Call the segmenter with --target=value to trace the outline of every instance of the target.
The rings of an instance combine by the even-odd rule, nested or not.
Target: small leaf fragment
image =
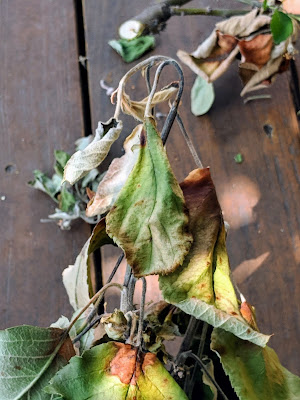
[[[242,163],[243,161],[243,157],[241,153],[237,153],[234,157],[235,162],[238,164]]]
[[[270,25],[271,29],[271,30],[275,44],[278,44],[286,40],[293,32],[293,24],[291,18],[286,14],[276,9],[272,17]]]
[[[232,386],[241,400],[258,400],[262,399],[283,400],[295,400],[299,398],[300,388],[300,378],[291,373],[281,365],[277,356],[274,350],[267,346],[263,348],[247,341],[241,340],[232,334],[221,329],[214,329],[211,338],[211,349],[217,353],[220,358],[224,371],[229,377]]]
[[[200,116],[206,114],[210,109],[214,101],[215,97],[213,83],[210,83],[200,76],[197,76],[191,91],[191,109],[192,113],[196,116]]]
[[[131,40],[124,39],[114,40],[110,40],[108,43],[123,59],[125,62],[129,63],[139,58],[148,51],[152,50],[155,46],[155,40],[154,36],[140,36]]]
[[[29,181],[28,184],[36,189],[40,190],[47,194],[56,202],[57,202],[56,194],[57,195],[60,191],[62,179],[56,174],[53,175],[51,179],[45,174],[39,170],[35,170],[33,171],[34,177],[35,178],[33,181]]]
[[[68,365],[56,374],[46,389],[48,393],[62,395],[65,400],[84,400],[88,398],[102,398],[106,400],[131,400],[135,399],[152,400],[188,400],[187,396],[167,371],[154,354],[148,353],[138,353],[138,349],[126,344],[115,342],[111,342],[102,344],[84,352],[82,357],[74,357]]]
[[[55,150],[54,153],[55,159],[55,163],[54,168],[56,173],[62,178],[63,178],[63,174],[64,168],[71,156],[67,153],[63,151],[59,150]]]
[[[156,129],[152,118],[147,118],[145,124],[145,131],[141,136],[141,147],[138,159],[133,169],[112,208],[106,217],[107,233],[124,252],[128,262],[137,277],[153,274],[166,274],[176,269],[183,261],[191,246],[192,238],[188,231],[188,218],[186,214],[182,192],[173,173],[160,137]]]
[[[67,181],[72,185],[89,173],[93,169],[98,167],[107,155],[113,143],[119,138],[122,128],[122,122],[112,118],[105,123],[99,122],[94,139],[87,147],[82,150],[79,150],[71,156],[65,167],[63,182]]]
[[[72,211],[76,203],[76,200],[73,194],[68,191],[65,186],[63,187],[62,187],[60,195],[58,196],[59,202],[59,209],[64,212],[67,212]]]
[[[55,328],[42,328],[24,325],[0,331],[0,400],[30,399],[35,400],[45,399],[46,400],[51,400],[51,397],[42,391],[54,374],[61,368],[66,365],[70,358],[74,356],[75,354],[71,340],[68,338],[62,341],[63,330]]]

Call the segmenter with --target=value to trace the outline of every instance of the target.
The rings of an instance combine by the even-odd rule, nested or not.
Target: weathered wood
[[[61,271],[74,261],[89,232],[89,227],[79,223],[76,229],[66,232],[61,231],[55,224],[41,224],[40,219],[45,218],[54,211],[54,203],[44,194],[25,185],[32,177],[32,170],[39,169],[49,173],[53,172],[53,149],[62,149],[72,153],[74,140],[82,135],[83,131],[78,64],[77,43],[74,5],[72,0],[61,1],[31,0],[24,2],[16,0],[2,0],[0,5],[1,66],[0,75],[0,193],[1,197],[0,206],[1,231],[0,250],[1,257],[0,302],[0,328],[22,324],[35,324],[47,326],[63,314],[70,317],[71,309],[61,279]]]
[[[237,63],[215,83],[216,101],[207,116],[196,118],[190,113],[190,92],[195,76],[188,68],[184,67],[186,84],[180,113],[205,165],[210,166],[225,218],[231,226],[227,242],[232,268],[239,287],[248,300],[255,305],[260,329],[266,333],[275,333],[269,344],[278,352],[282,363],[296,374],[300,372],[299,356],[295,351],[300,333],[299,320],[300,295],[298,291],[300,254],[299,197],[300,156],[299,129],[288,82],[289,74],[281,75],[269,92],[273,99],[252,101],[245,105],[239,95],[242,88],[237,72]],[[106,43],[116,37],[119,24],[141,11],[149,2],[138,0],[110,1],[85,0],[85,17],[92,118],[92,124],[95,129],[98,120],[107,120],[114,112],[106,93],[99,88],[99,80],[104,79],[109,85],[116,87],[118,81],[132,64],[126,65]],[[194,50],[200,41],[210,33],[217,18],[211,17],[185,17],[173,17],[168,23],[167,29],[157,39],[157,48],[150,54],[162,54],[176,58],[177,49]],[[192,159],[177,127],[174,127],[167,146],[172,165],[179,180],[183,179],[194,166]],[[104,252],[105,259],[104,278],[108,275],[117,258],[116,251],[106,248]],[[124,117],[125,125],[123,140],[128,131],[133,122]],[[141,98],[145,92],[141,92],[142,83],[136,84],[136,98]],[[244,159],[243,164],[236,164],[233,157],[240,152]],[[159,295],[154,284],[148,299],[156,299]],[[120,155],[121,139],[112,151],[113,156]]]

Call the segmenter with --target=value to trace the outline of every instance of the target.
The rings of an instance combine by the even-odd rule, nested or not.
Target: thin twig
[[[244,101],[244,104],[248,103],[249,101],[265,99],[271,99],[272,97],[271,95],[267,94],[264,94],[260,95],[255,95],[247,97]]]
[[[199,357],[190,351],[188,351],[186,352],[181,354],[180,357],[180,361],[183,362],[183,364],[188,357],[192,358],[200,365],[203,370],[203,371],[214,385],[222,396],[224,400],[229,400],[228,398],[219,385],[214,378],[209,372],[206,367],[206,366]]]
[[[247,13],[252,10],[242,10],[220,9],[210,9],[209,7],[205,8],[187,8],[171,7],[171,15],[178,16],[195,15],[216,16],[225,17],[229,17],[239,15],[243,15]]]
[[[137,336],[136,345],[138,347],[141,345],[143,328],[144,317],[145,305],[145,301],[147,285],[146,279],[144,277],[140,278],[142,279],[143,284],[141,302],[140,306],[139,323]]]
[[[100,321],[104,314],[100,314],[102,315],[97,316],[97,318],[95,319],[80,332],[72,341],[73,344],[80,340],[82,337],[83,336],[91,329]]]
[[[130,265],[127,264],[127,265],[124,278],[123,286],[121,294],[120,303],[120,310],[125,314],[129,311],[130,311],[128,303],[128,288],[132,274],[132,270],[130,266]]]
[[[181,118],[178,112],[177,113],[176,119],[179,126],[181,132],[185,140],[191,154],[194,160],[197,167],[199,168],[203,168],[203,165],[200,159],[194,146],[190,137],[185,128]]]

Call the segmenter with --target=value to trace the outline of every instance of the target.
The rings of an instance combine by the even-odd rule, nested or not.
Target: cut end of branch
[[[134,20],[129,20],[125,22],[119,27],[119,34],[120,38],[130,40],[136,38],[141,35],[145,28],[144,23],[143,25],[140,21]]]

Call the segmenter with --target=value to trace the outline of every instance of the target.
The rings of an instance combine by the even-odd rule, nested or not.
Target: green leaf
[[[43,389],[55,373],[61,368],[66,365],[69,360],[75,353],[70,339],[62,340],[63,330],[54,328],[42,328],[30,326],[20,326],[0,331],[0,400],[15,400],[19,399],[44,400],[50,400],[54,398],[44,393]]]
[[[270,25],[271,29],[271,30],[275,44],[278,44],[287,39],[293,32],[293,24],[291,18],[286,14],[276,9],[272,17]]]
[[[228,376],[234,389],[241,400],[259,400],[263,399],[282,400],[295,400],[299,399],[300,389],[300,379],[291,373],[281,365],[275,351],[269,347],[262,348],[250,342],[241,340],[232,334],[221,329],[214,329],[211,338],[211,347],[219,356],[225,372]]]
[[[107,232],[117,245],[124,250],[127,260],[136,277],[153,274],[166,274],[176,269],[183,261],[190,248],[192,240],[191,236],[188,232],[188,218],[186,214],[182,192],[172,171],[160,137],[156,129],[152,118],[146,118],[145,126],[146,136],[144,130],[141,135],[141,147],[138,159],[126,183],[122,189],[106,219],[107,225]]]
[[[215,97],[213,84],[208,82],[204,78],[197,76],[191,91],[191,109],[192,113],[196,116],[200,116],[206,114],[210,109],[214,101]]]
[[[55,163],[54,168],[56,173],[62,178],[63,178],[63,176],[64,168],[67,162],[70,158],[70,155],[67,153],[63,151],[59,150],[55,150],[54,153],[55,159]]]
[[[90,254],[105,244],[113,244],[112,240],[108,236],[106,232],[105,218],[102,218],[94,229],[90,237],[85,244],[77,257],[74,265],[71,265],[63,271],[63,282],[69,297],[70,304],[71,304],[75,311],[85,306],[89,302],[92,291],[90,279],[90,271],[89,258]]]
[[[123,59],[125,62],[129,63],[139,58],[148,51],[155,47],[155,40],[154,36],[141,36],[131,40],[122,39],[116,40],[110,40],[108,43]]]
[[[241,153],[239,153],[235,155],[234,158],[235,162],[239,164],[243,162],[243,157]]]
[[[129,345],[115,342],[109,342],[95,347],[85,352],[82,357],[74,357],[68,365],[57,373],[46,389],[49,393],[62,395],[65,400],[105,399],[106,400],[132,400],[136,399],[151,400],[189,400],[179,385],[173,379],[155,355],[150,353],[142,354],[138,352],[137,348],[133,348]]]
[[[96,130],[96,134],[92,142],[87,147],[82,150],[79,150],[73,154],[65,166],[63,182],[67,181],[72,185],[89,173],[92,169],[97,168],[107,155],[113,143],[119,138],[122,128],[122,122],[112,118],[105,123],[99,122]]]
[[[42,191],[50,196],[53,200],[57,202],[56,196],[60,191],[62,181],[60,177],[56,174],[53,175],[51,179],[45,174],[39,170],[35,170],[33,171],[34,177],[35,178],[33,181],[29,181],[28,184],[37,189]]]
[[[61,211],[67,212],[72,211],[76,203],[76,200],[73,194],[68,191],[65,187],[63,187],[59,196],[58,195],[59,203],[59,207]]]
[[[217,198],[215,188],[210,175],[209,168],[193,170],[181,185],[190,217],[189,227],[194,239],[191,249],[182,266],[172,273],[165,276],[160,276],[159,281],[163,296],[166,301],[175,305],[183,311],[216,327],[220,327],[233,333],[243,339],[252,341],[263,347],[270,337],[256,331],[249,326],[240,313],[238,302],[230,276],[230,267],[225,242],[225,230],[220,207]]]

